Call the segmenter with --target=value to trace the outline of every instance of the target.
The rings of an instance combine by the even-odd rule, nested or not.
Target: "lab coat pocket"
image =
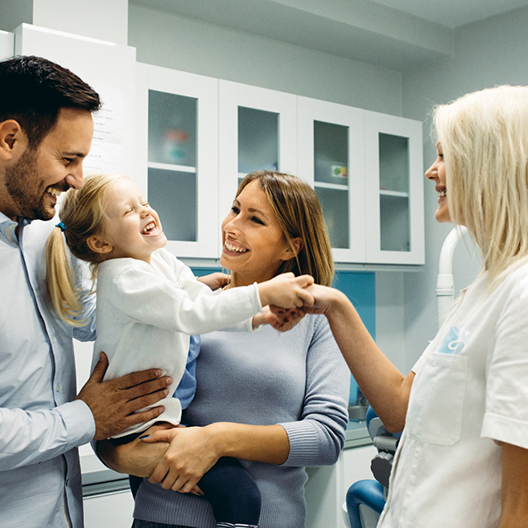
[[[460,439],[461,433],[468,364],[468,358],[464,355],[455,355],[433,352],[428,359],[423,369],[415,379],[413,385],[413,395],[407,419],[408,434],[415,436],[420,442],[439,445],[453,445]]]

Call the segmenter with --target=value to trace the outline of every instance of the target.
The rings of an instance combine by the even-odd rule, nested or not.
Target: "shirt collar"
[[[15,232],[18,225],[19,227],[19,231],[25,226],[29,224],[32,220],[25,218],[19,218],[15,221],[11,219],[1,212],[0,213],[0,240],[3,240],[10,245],[14,247],[19,247],[17,236]]]

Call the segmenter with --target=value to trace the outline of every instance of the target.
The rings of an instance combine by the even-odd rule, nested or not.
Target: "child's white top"
[[[97,338],[94,349],[93,368],[101,350],[108,355],[110,363],[104,379],[111,379],[133,372],[151,368],[161,368],[164,374],[172,377],[173,381],[169,388],[169,396],[155,405],[164,405],[165,411],[154,420],[131,427],[116,437],[145,430],[156,421],[165,421],[178,425],[181,418],[181,406],[179,400],[172,396],[181,379],[185,368],[189,346],[189,336],[226,328],[242,322],[236,329],[252,330],[251,317],[262,310],[257,285],[230,289],[215,295],[209,287],[198,281],[190,269],[164,248],[152,253],[151,264],[132,258],[122,258],[112,259],[99,265],[97,284]]]

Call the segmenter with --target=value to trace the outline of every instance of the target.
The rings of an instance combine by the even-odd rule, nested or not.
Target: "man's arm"
[[[27,410],[12,408],[0,408],[0,472],[47,461],[91,440],[106,438],[117,433],[134,424],[149,420],[160,414],[164,410],[160,407],[136,414],[139,409],[155,403],[166,396],[170,378],[160,377],[161,372],[154,369],[135,373],[108,381],[101,381],[109,361],[103,353],[102,357],[88,381],[81,390],[76,400],[50,409]]]

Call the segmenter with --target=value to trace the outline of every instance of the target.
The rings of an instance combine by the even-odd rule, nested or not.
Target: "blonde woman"
[[[335,463],[344,444],[350,375],[324,317],[309,314],[292,330],[280,334],[268,326],[255,333],[234,333],[218,332],[202,335],[202,347],[197,362],[197,393],[185,414],[186,422],[197,427],[191,427],[152,432],[148,438],[116,448],[106,441],[99,444],[99,453],[113,469],[150,478],[142,483],[136,497],[134,528],[215,527],[210,505],[203,498],[189,493],[201,477],[221,456],[233,456],[240,459],[259,487],[262,499],[260,526],[264,528],[301,528],[305,522],[304,485],[307,479],[305,467]],[[332,255],[320,205],[315,193],[306,182],[295,176],[275,172],[259,171],[247,175],[241,183],[231,209],[222,225],[223,247],[220,259],[223,267],[231,271],[232,283],[241,286],[268,280],[285,270],[298,275],[309,273],[321,284],[330,285],[333,275]],[[286,260],[280,258],[280,252],[286,246],[296,257]],[[142,450],[142,458],[132,455],[132,448],[137,455],[137,443]]]
[[[315,313],[325,313],[342,352],[356,380],[374,409],[393,432],[403,430],[390,483],[388,500],[378,527],[424,527],[505,528],[526,526],[528,521],[528,287],[528,87],[503,86],[468,94],[449,104],[437,107],[434,114],[438,156],[426,173],[438,193],[437,221],[466,225],[482,252],[484,264],[483,272],[464,292],[442,328],[408,375],[404,376],[388,361],[370,338],[351,304],[337,291],[316,286],[311,289],[316,298]]]
[[[56,309],[63,320],[80,326],[84,321],[74,320],[80,311],[75,284],[70,280],[68,257],[62,235],[63,231],[69,248],[76,257],[89,262],[97,269],[97,338],[94,350],[94,365],[102,350],[107,354],[110,363],[104,378],[111,379],[142,369],[159,368],[173,379],[165,398],[159,402],[164,408],[163,413],[148,422],[138,424],[113,437],[119,443],[131,441],[153,424],[161,422],[175,426],[180,424],[182,406],[180,398],[173,397],[185,373],[191,335],[219,329],[237,324],[239,330],[251,330],[252,318],[258,324],[268,319],[258,312],[269,303],[293,308],[311,300],[304,287],[314,281],[310,276],[295,277],[288,273],[214,295],[210,288],[195,278],[190,269],[164,248],[167,242],[158,214],[147,203],[131,180],[123,176],[98,175],[87,177],[83,188],[69,192],[60,209],[61,222],[50,236],[47,251],[48,287]],[[260,499],[257,488],[238,462],[222,460],[201,482],[204,492],[215,508],[218,526],[258,526]],[[294,254],[287,244],[272,248],[279,259],[293,258]],[[224,493],[230,487],[252,488],[252,494]],[[233,500],[226,506],[226,500],[232,496]]]

